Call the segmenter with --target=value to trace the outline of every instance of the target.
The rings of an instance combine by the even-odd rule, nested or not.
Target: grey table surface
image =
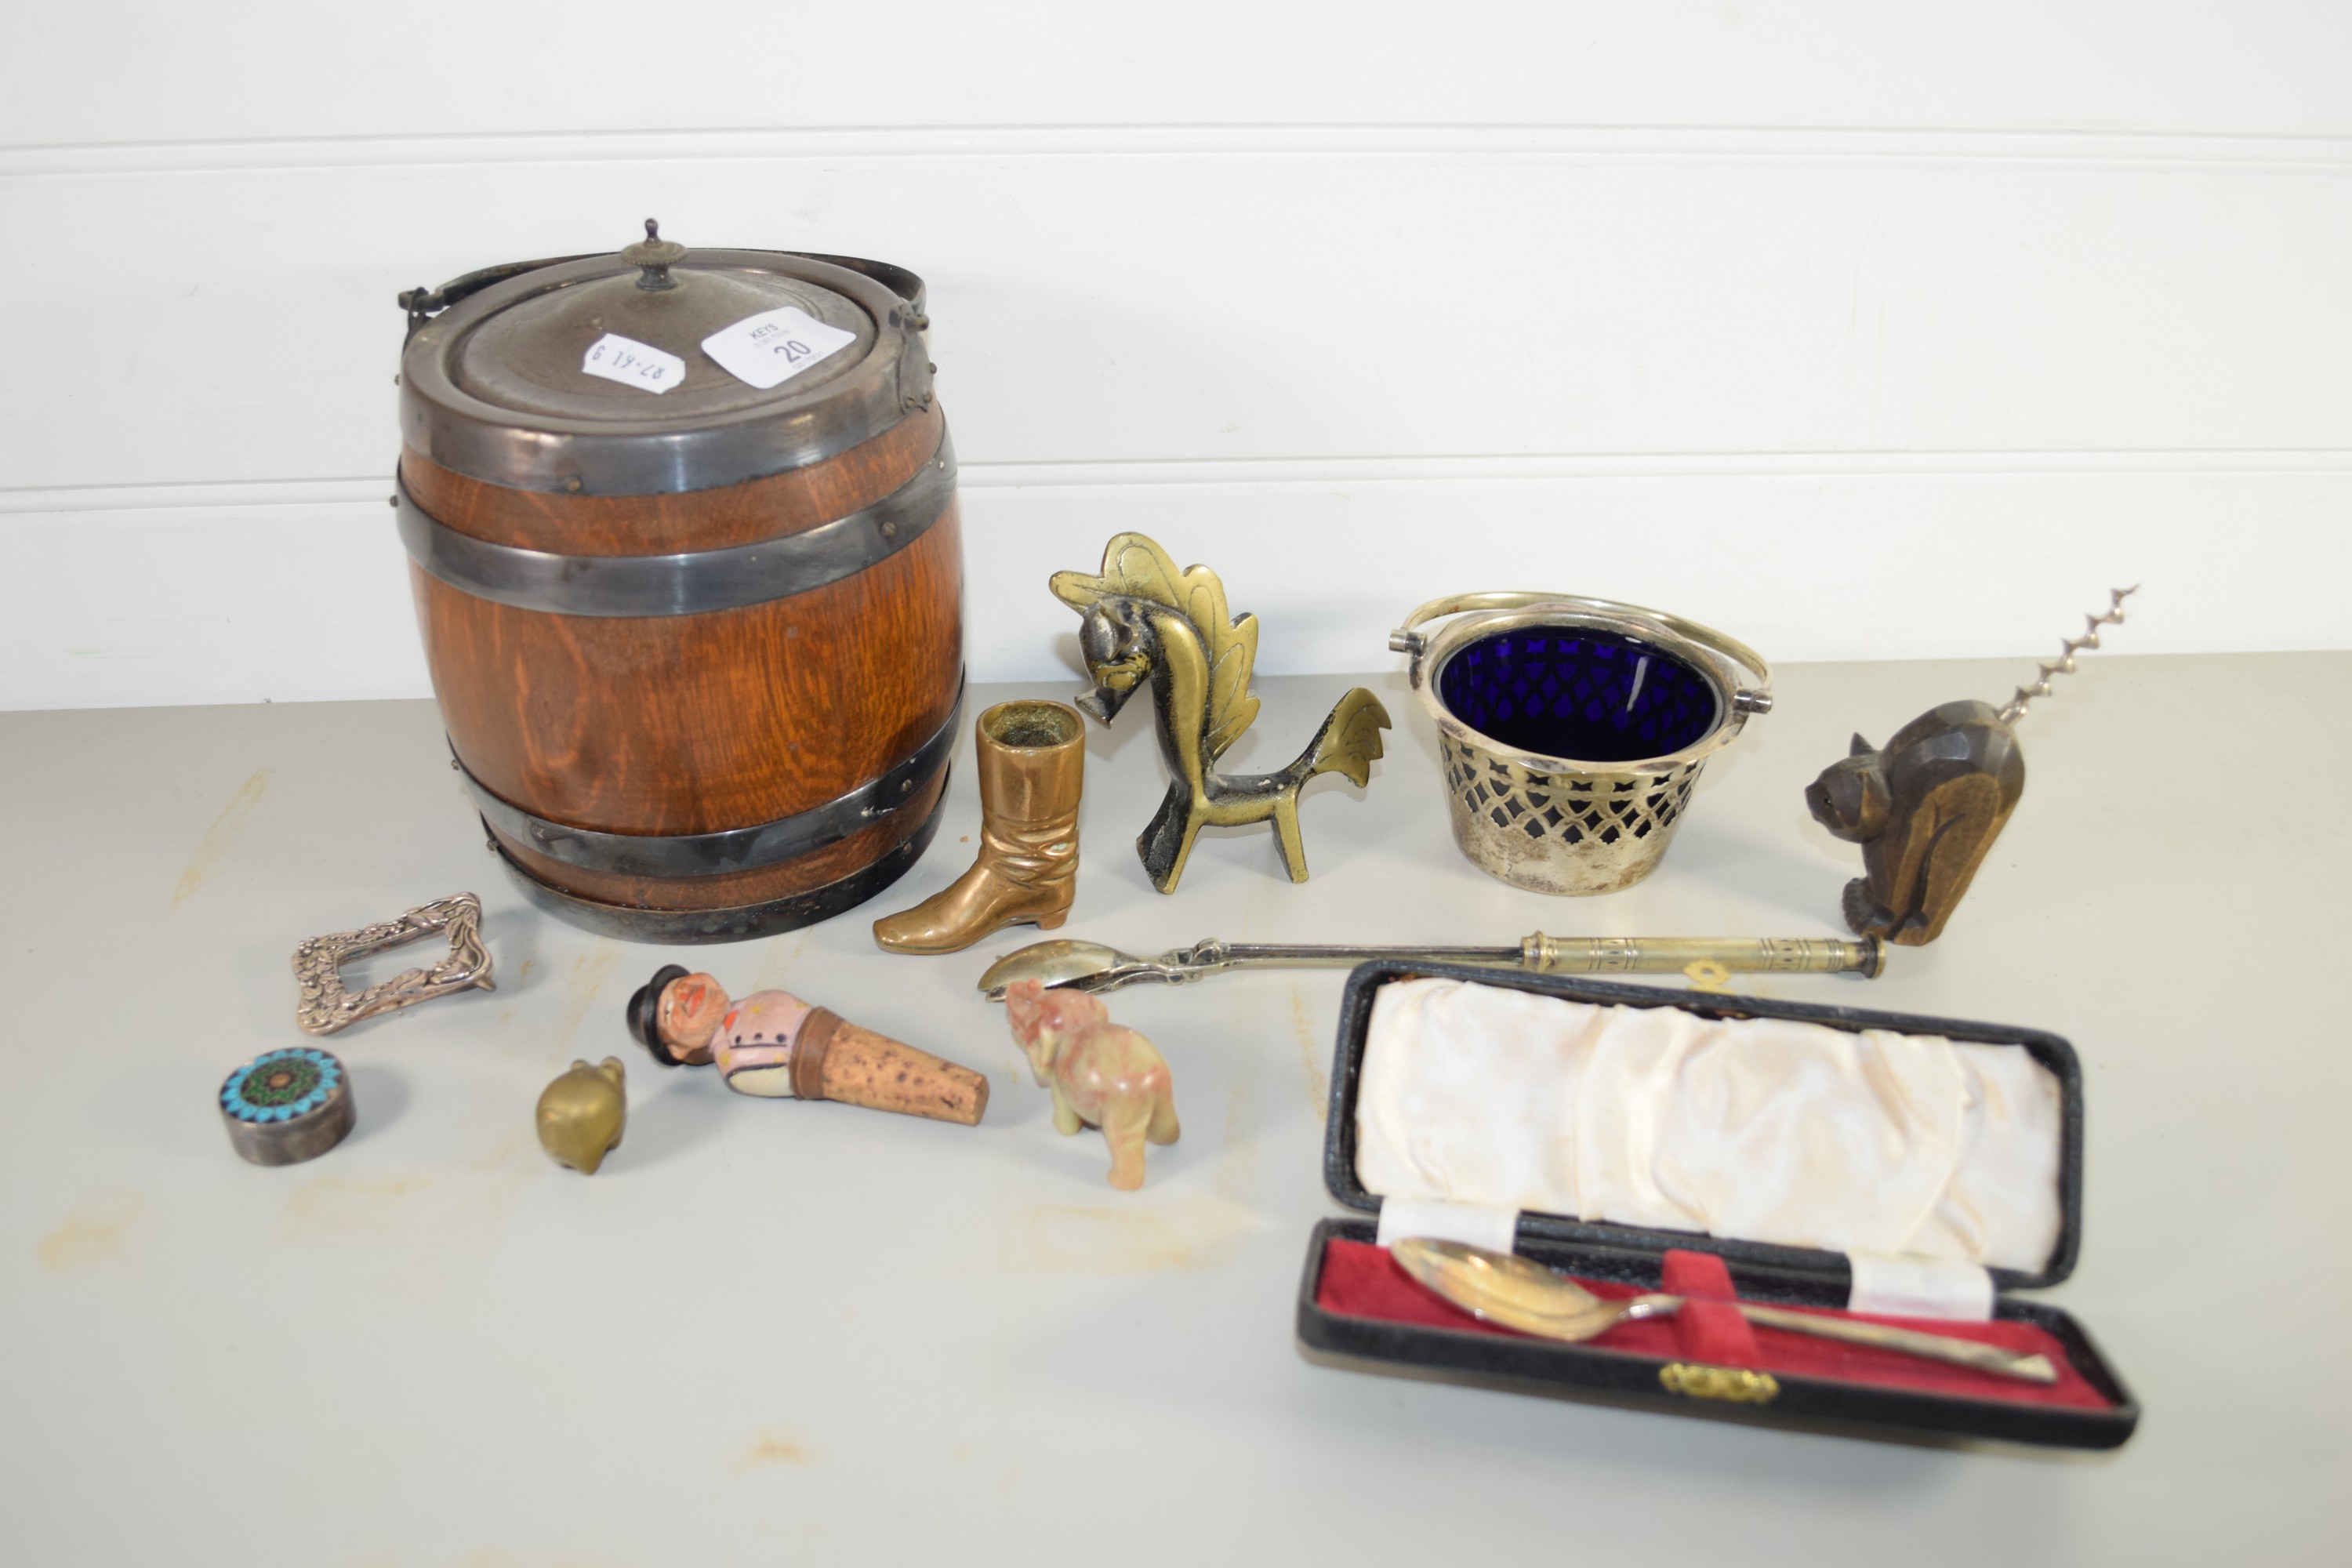
[[[2031,776],[2021,807],[1941,943],[1897,954],[1885,978],[1769,977],[1758,992],[2042,1026],[2074,1039],[2087,1074],[2087,1203],[2081,1267],[2050,1299],[2086,1323],[2146,1408],[2139,1435],[2112,1456],[1926,1447],[1738,1426],[1338,1370],[1302,1355],[1291,1325],[1309,1228],[1334,1212],[1318,1168],[1340,974],[1273,972],[1112,999],[1172,1062],[1185,1131],[1134,1196],[1109,1190],[1099,1138],[1060,1139],[974,977],[1026,927],[945,959],[880,953],[867,921],[940,888],[968,862],[979,815],[965,737],[940,841],[897,889],[819,928],[688,954],[738,992],[779,985],[991,1074],[993,1100],[980,1129],[730,1095],[709,1071],[657,1069],[622,1029],[626,994],[679,951],[615,943],[535,913],[488,856],[424,701],[0,715],[0,1036],[17,1110],[0,1145],[0,1558],[8,1562],[521,1565],[808,1562],[1433,1562],[1490,1552],[1582,1561],[2343,1562],[2352,1510],[2352,1365],[2332,1328],[2352,1291],[2339,1205],[2352,1185],[2343,1003],[2352,655],[2094,658],[2022,725]],[[1876,739],[1935,701],[2006,692],[2019,662],[1806,666],[1781,671],[1779,709],[1712,765],[1662,870],[1626,894],[1574,902],[1516,891],[1472,870],[1447,837],[1429,725],[1392,677],[1371,677],[1398,721],[1369,790],[1318,780],[1302,810],[1312,881],[1281,880],[1265,830],[1205,835],[1174,898],[1153,894],[1130,847],[1163,783],[1142,703],[1091,739],[1076,934],[1148,951],[1198,938],[1464,942],[1554,934],[1838,934],[1838,894],[1858,858],[1807,819],[1799,790],[1857,728]],[[260,1050],[294,1044],[292,947],[466,888],[483,895],[499,987],[361,1025],[328,1042],[352,1068],[358,1131],[316,1163],[261,1170],[233,1157],[212,1102],[223,1075]],[[628,1062],[627,1140],[593,1180],[555,1167],[534,1143],[535,1096],[568,1062],[614,1053]],[[1274,679],[1238,765],[1286,761],[1346,680]]]

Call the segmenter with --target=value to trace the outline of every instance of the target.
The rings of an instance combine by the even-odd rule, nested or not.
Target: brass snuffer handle
[[[1036,979],[1048,988],[1066,987],[1098,994],[1137,983],[1181,984],[1236,968],[1342,966],[1381,961],[1484,964],[1538,973],[1676,973],[1703,963],[1734,973],[1854,973],[1874,979],[1884,970],[1884,948],[1876,939],[1561,938],[1536,931],[1514,946],[1412,947],[1231,943],[1213,938],[1150,957],[1135,956],[1099,943],[1064,939],[1034,943],[999,959],[981,976],[977,986],[992,1000],[1002,1001],[1006,988],[1017,980]]]

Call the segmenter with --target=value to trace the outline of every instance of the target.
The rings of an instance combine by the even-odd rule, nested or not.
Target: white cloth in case
[[[1383,985],[1374,1002],[1359,1087],[1357,1173],[1366,1190],[1385,1197],[1539,1211],[1601,1221],[1834,1250],[1945,1258],[2030,1272],[2043,1266],[2059,1237],[2060,1089],[2056,1079],[2021,1048],[1762,1018],[1708,1020],[1675,1007],[1602,1006],[1460,981],[1424,978]]]

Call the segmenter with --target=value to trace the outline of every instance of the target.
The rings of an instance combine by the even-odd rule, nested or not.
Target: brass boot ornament
[[[1074,898],[1078,853],[1077,816],[1083,784],[1084,726],[1076,710],[1055,701],[1019,700],[994,705],[981,715],[974,730],[982,816],[981,849],[974,863],[955,883],[913,908],[874,921],[877,943],[890,951],[926,954],[956,952],[1008,925],[1027,922],[1050,931],[1063,924]]]

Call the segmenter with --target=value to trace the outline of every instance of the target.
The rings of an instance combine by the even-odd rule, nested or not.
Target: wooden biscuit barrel
[[[715,942],[788,931],[852,908],[903,875],[934,834],[961,705],[961,564],[952,447],[931,389],[920,279],[887,264],[798,253],[688,249],[656,237],[615,254],[505,266],[403,297],[412,325],[403,360],[398,510],[428,664],[454,757],[497,852],[534,901],[574,923],[634,941]]]

